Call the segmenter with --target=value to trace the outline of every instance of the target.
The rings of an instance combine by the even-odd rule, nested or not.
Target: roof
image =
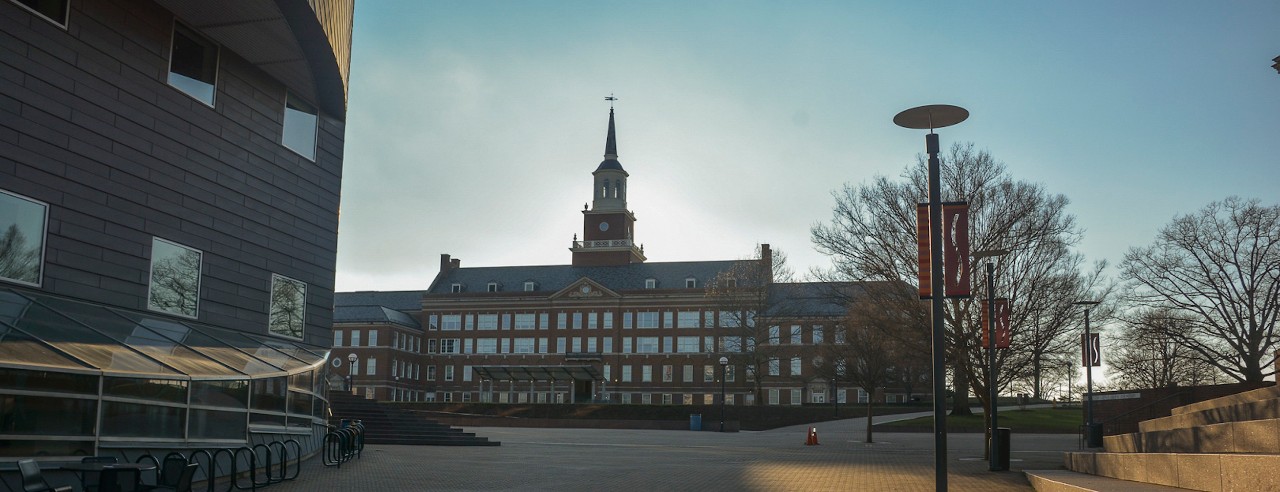
[[[420,328],[419,322],[413,317],[403,312],[394,310],[384,306],[335,306],[333,323],[392,323],[414,328]]]
[[[714,261],[639,263],[615,266],[576,267],[571,265],[486,267],[450,269],[442,273],[427,294],[451,294],[451,285],[458,282],[464,286],[464,291],[485,292],[488,283],[497,282],[501,291],[521,291],[525,281],[532,281],[536,284],[534,290],[539,292],[558,291],[585,277],[590,279],[611,290],[636,290],[645,289],[645,279],[656,279],[656,288],[684,288],[686,278],[697,279],[697,289],[702,289],[720,273],[730,269],[743,260]]]
[[[595,171],[598,172],[604,170],[614,170],[625,171],[620,163],[617,159],[604,159]]]
[[[383,306],[398,311],[407,312],[420,310],[422,298],[426,291],[420,290],[412,291],[374,291],[338,292],[334,294],[334,300],[335,308],[351,306]]]
[[[863,284],[855,282],[806,282],[802,283],[776,283],[770,286],[768,298],[769,316],[802,316],[837,317],[846,315],[849,300],[863,293]]]

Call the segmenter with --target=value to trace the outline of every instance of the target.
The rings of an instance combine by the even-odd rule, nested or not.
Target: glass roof
[[[7,363],[82,370],[96,368],[108,373],[154,377],[245,378],[293,372],[323,363],[327,355],[327,348],[269,338],[192,322],[181,322],[148,313],[115,308],[23,290],[0,288],[0,363]]]

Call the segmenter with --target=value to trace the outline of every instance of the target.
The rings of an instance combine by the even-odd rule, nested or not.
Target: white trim
[[[46,16],[42,13],[27,6],[15,0],[11,0],[11,3],[47,21],[56,25],[64,30],[67,30],[70,14],[70,0],[62,0],[65,10],[63,22],[59,22]]]
[[[221,46],[206,37],[197,30],[184,24],[181,24],[175,18],[172,23],[169,47],[168,61],[165,74],[165,84],[183,94],[211,108],[216,107],[221,58]],[[212,84],[213,88],[211,97],[211,101],[206,102],[195,95],[191,94],[175,85],[171,82],[169,76],[173,73],[172,69],[173,59],[173,46],[176,32],[180,24],[184,30],[196,36],[196,40],[210,44],[214,47],[214,79]]]

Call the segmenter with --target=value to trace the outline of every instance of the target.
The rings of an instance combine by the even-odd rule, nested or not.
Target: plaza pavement
[[[304,463],[298,480],[268,487],[272,492],[379,491],[413,490],[522,491],[685,490],[708,491],[923,491],[934,490],[933,433],[874,433],[874,443],[864,444],[865,418],[818,423],[819,446],[804,446],[806,426],[734,433],[636,430],[512,428],[467,428],[473,433],[503,442],[500,447],[460,447],[367,445],[362,457],[337,468],[322,466],[316,457]],[[1059,469],[1063,451],[1077,449],[1077,435],[1020,435],[1015,432],[1012,437],[1011,471],[991,473],[982,457],[983,434],[948,434],[949,486],[952,491],[1031,491],[1022,469]],[[706,425],[719,425],[715,415],[703,415]],[[931,414],[896,415],[893,420]]]

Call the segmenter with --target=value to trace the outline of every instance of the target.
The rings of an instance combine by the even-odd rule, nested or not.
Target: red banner
[[[931,299],[931,280],[930,273],[931,269],[930,252],[930,229],[929,208],[928,204],[918,204],[917,211],[917,231],[919,295],[920,299]]]
[[[995,316],[996,348],[1001,349],[1006,349],[1010,347],[1011,339],[1010,317],[1011,312],[1008,298],[997,298],[995,301]],[[990,348],[990,326],[988,323],[989,304],[987,300],[982,300],[981,306],[982,348]]]
[[[1087,339],[1084,334],[1081,335],[1082,343],[1082,361],[1084,366],[1091,366],[1096,367],[1101,366],[1100,343],[1100,335],[1092,332]]]
[[[968,206],[965,202],[943,203],[943,249],[945,288],[945,296],[949,298],[966,298],[971,295],[970,276],[970,258]]]

